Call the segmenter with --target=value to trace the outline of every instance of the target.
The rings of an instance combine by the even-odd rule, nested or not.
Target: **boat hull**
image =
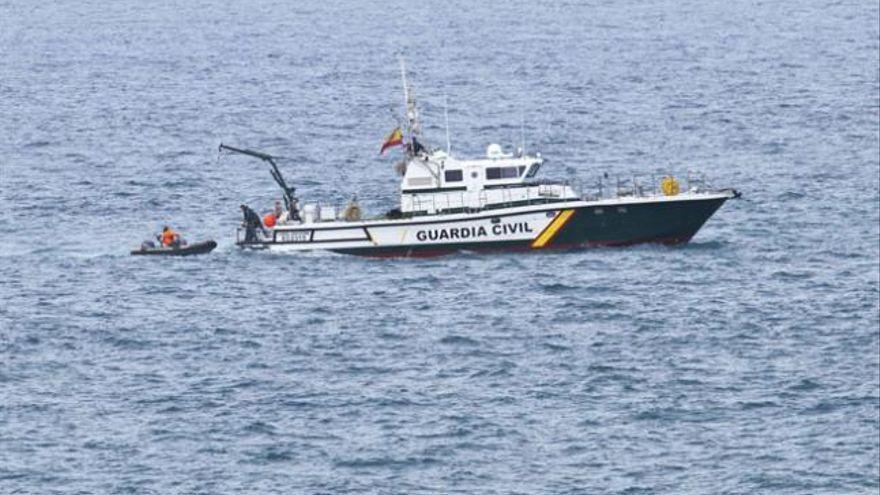
[[[207,254],[217,247],[217,243],[212,240],[203,242],[195,243],[180,247],[170,248],[166,247],[144,248],[131,251],[130,255],[143,256],[186,256],[203,254]]]
[[[241,247],[282,251],[302,251],[320,249],[343,254],[374,257],[425,257],[446,255],[462,251],[479,252],[561,250],[608,246],[626,246],[644,243],[679,244],[688,242],[725,201],[736,195],[735,191],[723,191],[712,194],[693,194],[680,197],[640,198],[622,198],[600,201],[569,201],[481,211],[469,214],[431,215],[402,220],[381,220],[361,222],[332,222],[278,227],[267,238],[238,243]]]

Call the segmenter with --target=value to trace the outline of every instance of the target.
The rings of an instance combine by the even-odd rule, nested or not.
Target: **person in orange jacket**
[[[180,239],[179,235],[167,226],[164,226],[162,232],[159,237],[161,244],[165,247],[175,247],[180,245]]]

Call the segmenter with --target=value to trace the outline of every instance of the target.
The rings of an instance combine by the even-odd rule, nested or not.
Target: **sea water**
[[[32,2],[7,0],[0,6],[0,493],[875,493],[880,485],[880,351],[878,295],[880,255],[880,10],[876,1],[707,1],[318,2],[122,1]],[[423,260],[372,260],[328,254],[289,255],[243,252],[233,246],[242,202],[265,212],[281,196],[264,163],[241,156],[217,156],[219,142],[273,153],[299,197],[343,205],[355,193],[367,214],[380,214],[397,205],[399,149],[377,154],[403,104],[397,56],[405,55],[429,144],[445,145],[445,103],[454,155],[480,155],[493,142],[545,156],[544,178],[577,180],[588,193],[602,176],[607,185],[671,173],[683,181],[690,170],[743,192],[743,199],[726,203],[687,246],[587,250],[574,253],[452,256]],[[209,255],[185,259],[130,257],[127,252],[168,224],[192,241],[215,238],[220,247]]]

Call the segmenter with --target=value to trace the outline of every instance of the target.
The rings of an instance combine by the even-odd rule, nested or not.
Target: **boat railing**
[[[258,242],[265,241],[270,241],[274,240],[274,236],[271,229],[267,229],[265,234],[261,229],[257,228],[255,234]],[[247,227],[246,227],[240,225],[236,227],[235,240],[236,244],[240,244],[244,242],[247,237]]]
[[[686,175],[686,179],[687,190],[693,190],[695,191],[712,189],[712,187],[704,173],[688,169]]]
[[[664,195],[661,187],[662,181],[668,177],[674,178],[680,185],[680,192],[700,192],[711,188],[703,173],[688,169],[683,178],[671,173],[635,174],[626,176],[602,174],[592,186],[592,193],[583,191],[583,186],[578,196],[587,200],[609,199],[625,197],[655,197]]]
[[[428,194],[413,194],[408,198],[414,211],[430,212],[453,211],[479,211],[495,205],[510,206],[540,204],[544,204],[562,199],[567,196],[567,190],[573,185],[568,181],[561,182],[546,182],[530,184],[525,187],[518,185],[512,185],[477,191],[463,191]],[[581,191],[583,186],[579,185],[572,190]]]
[[[478,211],[494,205],[510,206],[544,204],[561,200],[569,197],[569,191],[574,192],[574,197],[586,200],[594,200],[633,197],[652,197],[663,196],[661,182],[667,177],[672,177],[679,181],[681,192],[689,191],[696,192],[709,188],[708,183],[703,174],[692,170],[687,170],[685,176],[680,178],[670,173],[637,174],[625,176],[604,174],[590,187],[580,180],[550,181],[537,181],[525,184],[504,186],[481,190],[477,192],[469,191],[448,192],[431,194],[412,194],[409,199],[415,212]]]

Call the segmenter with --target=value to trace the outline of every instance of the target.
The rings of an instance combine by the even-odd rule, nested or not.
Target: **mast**
[[[401,76],[403,85],[405,109],[406,114],[407,140],[410,146],[410,150],[415,150],[415,136],[420,132],[418,118],[418,113],[416,109],[414,97],[406,76],[406,72],[405,59],[401,55],[400,60]]]
[[[447,157],[451,154],[451,144],[449,127],[448,106],[448,98],[444,93],[444,111],[446,131]]]
[[[406,114],[404,126],[407,132],[406,141],[408,145],[406,151],[407,161],[411,160],[418,154],[419,150],[428,151],[416,140],[416,136],[421,133],[421,129],[417,107],[412,89],[409,85],[406,75],[405,59],[402,55],[400,58],[401,77],[403,86]],[[415,160],[432,175],[439,186],[440,180],[439,169],[435,170],[427,161],[419,160]]]
[[[409,108],[409,100],[410,102],[408,84],[406,76],[405,59],[401,56],[399,59],[404,97],[404,107],[408,112]],[[407,114],[407,118],[409,118],[408,113]]]

